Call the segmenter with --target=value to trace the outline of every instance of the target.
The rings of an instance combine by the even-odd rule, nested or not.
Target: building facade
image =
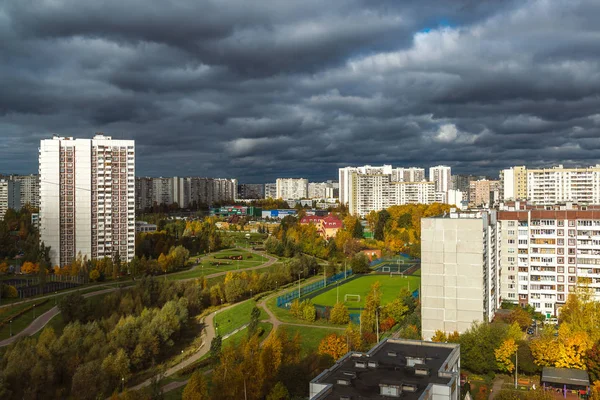
[[[502,170],[501,172],[503,195],[502,200],[526,200],[532,204],[550,205],[567,202],[575,202],[581,204],[600,204],[600,165],[592,166],[585,168],[564,168],[561,164],[552,168],[534,169],[528,169],[523,166]]]
[[[0,219],[4,219],[4,217],[8,209],[19,210],[21,207],[21,194],[20,183],[12,180],[4,179],[0,179]]]
[[[277,187],[276,183],[268,183],[264,185],[265,187],[265,198],[268,198],[277,199]]]
[[[430,340],[437,330],[450,333],[456,331],[463,334],[474,321],[491,321],[500,304],[499,275],[498,262],[500,254],[497,244],[500,230],[495,211],[474,213],[462,212],[453,212],[444,216],[421,219],[421,295],[422,335],[425,340]]]
[[[40,187],[39,176],[36,174],[29,175],[12,175],[9,179],[20,184],[20,208],[21,208],[28,204],[36,208],[39,208]]]
[[[414,400],[461,400],[460,387],[460,348],[459,344],[429,342],[401,339],[387,339],[378,343],[367,353],[349,352],[331,367],[320,374],[309,383],[309,400],[379,399],[398,398]]]
[[[347,196],[349,212],[353,215],[364,217],[372,211],[380,211],[393,205],[416,204],[430,204],[435,202],[435,183],[426,181],[412,182],[396,181],[392,179],[394,175],[391,166],[382,167],[362,167],[351,170],[345,169],[339,173],[346,178],[344,189],[346,193],[343,197]],[[340,200],[342,197],[342,186],[340,182]]]
[[[469,200],[469,205],[472,207],[491,207],[499,200],[501,183],[498,181],[484,179],[484,180],[470,181]]]
[[[524,305],[528,304],[548,317],[558,315],[560,309],[565,303],[569,294],[575,292],[578,284],[583,284],[589,287],[596,300],[600,300],[600,206],[588,206],[566,205],[541,207],[516,203],[516,206],[506,207],[498,213],[498,219],[502,227],[501,288],[502,300]]]
[[[313,199],[328,199],[336,197],[339,187],[338,183],[333,181],[329,181],[320,183],[312,182],[308,182],[308,198]]]
[[[451,167],[447,166],[439,165],[441,166],[429,167],[429,181],[435,182],[435,192],[446,192],[453,187],[451,187]]]
[[[265,199],[265,188],[263,184],[238,184],[238,199]]]
[[[90,259],[94,258],[113,257],[118,252],[122,260],[130,260],[134,257],[135,235],[135,146],[133,140],[114,140],[109,136],[98,134],[92,139],[74,139],[70,137],[55,137],[41,141],[39,157],[40,191],[40,240],[52,248],[50,254],[53,265],[68,265],[79,252]]]
[[[276,198],[280,198],[286,200],[290,199],[295,200],[306,198],[308,197],[308,180],[303,178],[296,179],[294,178],[277,178],[276,183]]]

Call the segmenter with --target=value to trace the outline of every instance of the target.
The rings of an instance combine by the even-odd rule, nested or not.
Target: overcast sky
[[[336,179],[339,166],[388,163],[397,166],[452,165],[453,172],[497,175],[499,169],[513,165],[591,165],[600,162],[600,1],[400,0],[210,0],[147,1],[143,0],[8,0],[0,2],[0,172],[36,173],[39,140],[55,134],[89,138],[96,132],[136,140],[138,175],[235,177],[247,183],[274,181],[276,177],[305,177],[313,180]]]

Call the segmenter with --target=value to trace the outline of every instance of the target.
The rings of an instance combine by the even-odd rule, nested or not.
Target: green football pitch
[[[339,283],[339,301],[344,303],[349,308],[359,308],[364,306],[366,297],[370,290],[373,283],[380,281],[381,299],[381,303],[385,304],[396,298],[399,293],[401,288],[405,287],[412,291],[420,288],[420,276],[409,276],[403,277],[399,275],[369,275],[357,278],[346,283]],[[334,306],[338,297],[338,289],[335,284],[331,284],[328,291],[320,294],[312,299],[313,304],[327,306]],[[353,295],[360,295],[360,301],[354,296],[349,296],[348,301],[345,301],[346,294]]]

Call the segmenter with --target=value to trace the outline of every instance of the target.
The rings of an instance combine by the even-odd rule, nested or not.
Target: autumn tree
[[[586,366],[589,374],[592,381],[600,381],[600,343],[596,342],[587,352],[585,357],[586,361]]]
[[[341,301],[335,304],[330,313],[330,323],[337,324],[341,325],[349,323],[349,313],[347,307]]]
[[[508,321],[511,323],[517,323],[521,329],[525,329],[531,325],[531,315],[527,311],[520,307],[515,307],[511,312],[508,317]]]
[[[502,344],[494,352],[495,357],[499,370],[504,371],[511,373],[514,370],[515,366],[512,360],[512,356],[517,352],[518,346],[513,338],[508,338],[502,342]]]
[[[445,343],[447,340],[447,336],[445,332],[440,330],[436,330],[434,334],[431,339],[432,343],[433,342]]]
[[[551,327],[544,327],[539,336],[533,339],[530,343],[530,349],[536,365],[541,366],[554,366],[557,360],[556,341],[557,341],[554,335],[554,329]]]
[[[344,333],[347,339],[348,346],[350,351],[357,351],[361,350],[363,346],[363,342],[361,333],[360,328],[357,324],[349,323]]]
[[[361,315],[362,326],[364,331],[369,332],[374,332],[376,328],[377,318],[377,313],[379,313],[380,303],[381,305],[381,298],[380,283],[381,282],[377,281],[372,284],[370,291],[367,296],[365,302],[365,307]]]
[[[320,343],[318,349],[318,354],[329,355],[335,360],[337,360],[347,353],[348,351],[347,341],[345,337],[334,333],[333,333],[326,336]]]
[[[208,384],[205,378],[203,373],[200,371],[195,371],[190,378],[183,392],[182,396],[182,400],[205,400],[209,399],[208,388]]]

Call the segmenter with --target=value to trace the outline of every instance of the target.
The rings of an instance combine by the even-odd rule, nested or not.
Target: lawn
[[[228,249],[212,254],[206,258],[198,265],[186,271],[167,275],[167,280],[180,280],[185,279],[198,278],[203,276],[221,272],[239,270],[259,266],[268,261],[268,259],[241,249]],[[231,260],[224,257],[241,255],[245,258],[242,260]],[[212,265],[217,262],[224,264],[221,265]]]
[[[256,304],[252,299],[241,303],[231,308],[216,314],[214,319],[215,327],[218,327],[219,333],[223,336],[248,323],[249,323],[252,309]],[[266,312],[260,308],[261,312],[259,320],[268,319]]]
[[[223,345],[229,346],[233,346],[237,347],[241,342],[247,335],[247,329],[244,329],[237,332],[229,337],[223,341]],[[260,328],[262,327],[264,331],[260,338],[261,341],[265,339],[269,334],[273,327],[272,323],[266,322],[260,322],[258,326]]]
[[[32,323],[34,319],[38,317],[55,306],[67,293],[62,293],[48,299],[46,303],[40,305],[14,319],[12,323],[12,334],[15,335],[20,332]],[[8,318],[9,316],[14,315],[33,304],[38,304],[44,301],[44,299],[39,299],[37,300],[28,302],[0,309],[0,319]],[[11,327],[9,323],[0,328],[0,341],[10,337]],[[84,289],[79,292],[82,294],[102,290],[107,288],[95,286],[97,287]],[[53,321],[60,317],[58,316],[49,321],[58,327],[59,325],[58,321]],[[91,301],[96,297],[91,297]],[[103,295],[97,296],[102,297]]]
[[[381,303],[385,304],[393,300],[398,294],[401,288],[407,287],[412,291],[420,287],[420,277],[412,276],[403,277],[398,275],[391,276],[387,275],[367,275],[339,285],[339,301],[344,302],[345,294],[355,294],[360,295],[360,301],[348,301],[344,304],[350,308],[357,308],[364,307],[366,297],[375,281],[380,281],[381,295]],[[328,306],[334,306],[338,297],[338,290],[335,284],[332,284],[329,291],[320,294],[312,299],[313,304]]]
[[[323,338],[332,333],[340,334],[344,331],[339,330],[317,327],[306,327],[286,325],[281,326],[286,329],[292,338],[297,333],[299,333],[301,344],[301,358],[313,352],[317,351],[319,345]]]

